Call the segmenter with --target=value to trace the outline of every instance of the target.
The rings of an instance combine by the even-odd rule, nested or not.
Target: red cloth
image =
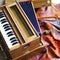
[[[60,41],[59,40],[55,40],[52,36],[48,35],[43,35],[43,39],[46,41],[47,40],[49,40],[51,43],[55,48],[55,53],[58,53],[59,57],[60,55]],[[51,45],[50,47],[53,49],[54,49]]]

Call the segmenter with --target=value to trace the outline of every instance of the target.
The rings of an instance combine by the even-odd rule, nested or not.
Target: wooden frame
[[[35,31],[30,22],[27,20],[25,16],[27,15],[25,13],[23,14],[18,5],[16,4],[18,3],[14,3],[12,4],[11,4],[7,6],[6,7],[13,20],[17,27],[22,36],[26,43],[27,43],[35,39],[36,38],[37,38],[36,32]]]

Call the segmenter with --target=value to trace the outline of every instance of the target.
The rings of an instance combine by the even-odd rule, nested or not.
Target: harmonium
[[[0,36],[1,42],[0,40],[2,47],[3,45],[3,48],[5,52],[8,57],[9,58],[13,60],[22,60],[20,58],[28,54],[34,52],[32,51],[38,50],[43,46],[41,40],[40,32],[40,28],[37,20],[36,17],[32,2],[28,1],[22,2],[23,1],[19,2],[21,1],[16,1],[10,4],[6,4],[0,7]]]

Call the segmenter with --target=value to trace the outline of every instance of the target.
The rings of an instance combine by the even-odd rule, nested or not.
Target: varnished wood
[[[13,3],[14,4],[8,5],[6,7],[15,24],[15,23],[24,40],[25,40],[25,42],[29,42],[32,41],[34,38],[37,38],[37,36],[35,30],[33,29],[33,27],[31,27],[32,26],[31,23],[29,23],[28,19],[26,19],[26,14],[25,14],[21,11],[21,9],[18,7],[17,3]],[[14,11],[15,9],[14,10],[11,10],[16,7],[18,9],[17,11],[19,11],[21,13],[22,17],[20,18],[19,16],[20,16],[20,14],[17,14],[17,15],[15,14],[16,13],[16,11]],[[22,24],[22,18],[24,18],[23,22],[24,24]],[[27,25],[27,27],[30,27],[28,28],[29,30],[26,29],[26,25]],[[26,22],[26,25],[24,26],[25,23],[24,23],[24,21]],[[13,7],[11,8],[11,7]],[[30,31],[28,32],[28,31]],[[30,33],[32,33],[30,34]],[[18,16],[17,15],[18,15]],[[31,34],[32,34],[32,35]]]

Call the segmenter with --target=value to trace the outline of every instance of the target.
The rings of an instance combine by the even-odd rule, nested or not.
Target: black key
[[[19,42],[15,42],[11,45],[14,45],[18,43]]]
[[[3,27],[4,27],[10,24],[4,24]]]
[[[11,43],[12,43],[18,40],[12,40]]]
[[[14,33],[11,31],[6,34],[9,34]]]
[[[17,40],[16,41],[18,40],[15,38],[9,41]]]
[[[1,21],[8,21],[6,19],[2,19]]]
[[[11,30],[11,28],[9,27],[4,30],[6,31]]]
[[[3,25],[4,29],[11,28],[9,24],[5,24]]]
[[[0,15],[0,18],[4,17],[4,15]]]
[[[2,23],[0,24],[6,23],[4,22],[8,22],[5,20],[0,22]]]
[[[0,14],[3,14],[3,12],[0,12]]]
[[[0,18],[4,17],[4,14],[2,13],[0,13]]]
[[[11,33],[11,34],[8,35],[8,37],[13,36],[11,35],[15,35]]]
[[[4,13],[2,12],[0,12],[0,15],[4,15]]]
[[[4,29],[5,29],[11,26],[5,26]]]
[[[8,37],[13,35],[15,34],[11,31],[7,33]]]
[[[12,40],[16,39],[16,37],[12,37],[12,38],[9,39]]]

